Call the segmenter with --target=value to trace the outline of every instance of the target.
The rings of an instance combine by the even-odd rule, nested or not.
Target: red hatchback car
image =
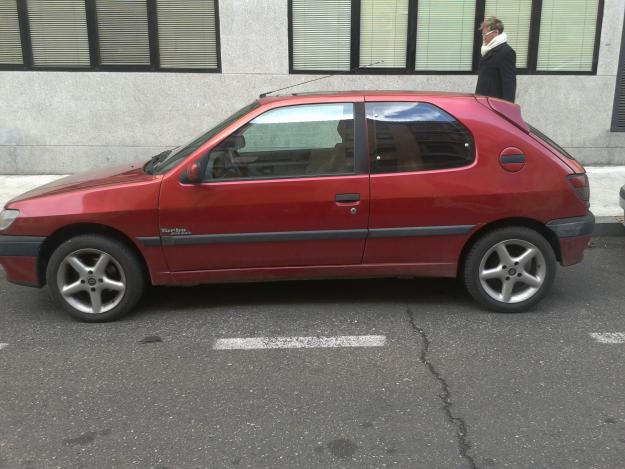
[[[131,165],[74,175],[36,189],[9,201],[0,219],[0,260],[11,282],[38,287],[48,284],[52,294],[71,315],[84,321],[104,321],[120,317],[135,307],[147,284],[168,285],[322,278],[415,276],[462,277],[470,294],[490,311],[517,312],[536,304],[553,284],[557,262],[565,266],[581,262],[595,222],[589,210],[589,187],[584,168],[556,144],[524,122],[518,106],[501,100],[462,94],[360,91],[259,98],[189,144],[159,154],[144,165]]]

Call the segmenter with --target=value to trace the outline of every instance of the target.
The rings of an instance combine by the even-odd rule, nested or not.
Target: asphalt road
[[[625,466],[625,344],[599,344],[590,333],[625,332],[625,238],[595,239],[582,265],[560,270],[551,295],[533,312],[515,315],[492,314],[479,309],[455,280],[372,280],[281,283],[153,289],[134,315],[115,323],[90,325],[73,321],[51,302],[47,292],[10,285],[0,273],[0,388],[0,468],[99,468],[116,467],[163,468],[350,468],[387,467],[410,468],[621,468]],[[216,340],[223,338],[385,335],[382,347],[233,350],[213,350]]]

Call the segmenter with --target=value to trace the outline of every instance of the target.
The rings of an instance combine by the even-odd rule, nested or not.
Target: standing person
[[[480,27],[482,34],[483,43],[481,49],[481,58],[478,68],[478,79],[475,92],[476,94],[499,98],[514,102],[516,93],[516,53],[508,43],[503,23],[495,17],[490,17],[483,22]]]

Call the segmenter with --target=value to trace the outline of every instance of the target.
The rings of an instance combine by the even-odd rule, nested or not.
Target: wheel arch
[[[534,230],[543,236],[548,242],[552,248],[558,262],[562,262],[562,258],[560,244],[556,234],[542,223],[534,219],[518,217],[519,218],[508,218],[499,220],[486,224],[473,233],[462,249],[457,268],[457,276],[460,276],[463,270],[467,255],[473,245],[482,237],[486,234],[500,228],[515,226],[522,226]]]
[[[134,251],[137,255],[142,267],[145,276],[149,279],[149,270],[144,255],[132,239],[122,232],[110,226],[92,223],[78,223],[62,227],[46,238],[40,249],[37,260],[37,275],[40,286],[46,285],[46,271],[49,260],[53,252],[66,240],[81,235],[101,235],[115,240],[123,244]]]

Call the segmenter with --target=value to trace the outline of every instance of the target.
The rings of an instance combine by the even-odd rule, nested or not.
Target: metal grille
[[[90,67],[90,59],[85,8],[85,0],[29,0],[27,3],[30,26],[34,65],[44,67],[62,66],[67,67]]]
[[[23,62],[18,17],[17,13],[16,0],[0,0],[0,64],[22,64]]]
[[[158,35],[159,39],[160,63],[161,68],[167,68],[216,69],[218,65],[217,56],[217,40],[215,18],[215,0],[157,0]]]
[[[101,61],[101,65],[150,65],[150,57],[147,12],[147,0],[96,0],[97,20]]]

